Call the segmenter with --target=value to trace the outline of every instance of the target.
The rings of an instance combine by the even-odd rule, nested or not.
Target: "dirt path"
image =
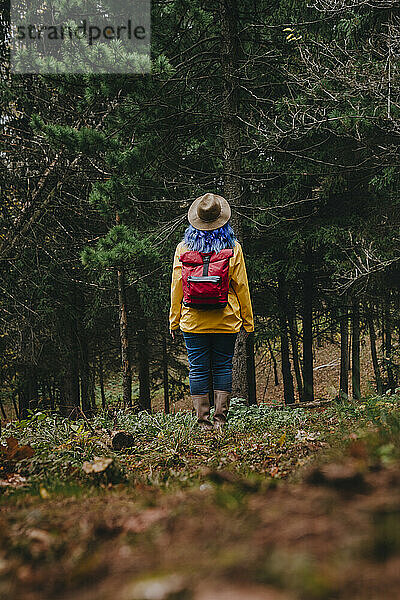
[[[207,479],[198,487],[183,491],[166,493],[153,488],[142,487],[130,491],[117,487],[92,497],[39,499],[25,496],[16,506],[3,506],[0,513],[0,596],[12,600],[124,600],[181,599],[204,600],[223,599],[274,600],[295,598],[320,599],[398,599],[400,586],[400,470],[398,466],[368,470],[361,460],[348,458],[346,463],[339,465],[332,464],[310,472],[302,483],[280,483],[276,486],[266,485],[254,490],[244,481],[225,481],[223,472]]]

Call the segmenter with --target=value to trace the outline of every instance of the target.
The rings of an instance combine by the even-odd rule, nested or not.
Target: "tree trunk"
[[[247,363],[246,344],[245,333],[242,329],[238,335],[236,340],[235,349],[233,360],[232,381],[232,397],[248,398],[247,381]]]
[[[129,337],[127,311],[125,279],[125,272],[122,266],[117,272],[118,288],[119,310],[120,341],[121,347],[122,376],[123,378],[123,402],[125,407],[132,407],[132,378],[129,345]]]
[[[39,387],[37,373],[37,369],[32,365],[29,371],[29,390],[31,409],[33,410],[37,410],[39,403]]]
[[[139,391],[138,406],[140,410],[151,411],[150,382],[150,356],[148,334],[148,325],[147,318],[143,310],[142,299],[134,285],[131,289],[133,304],[135,308],[133,318],[133,324],[135,332],[135,344],[139,383]]]
[[[125,270],[122,265],[117,271],[118,292],[119,310],[119,319],[120,339],[123,386],[123,401],[124,407],[132,408],[132,376],[131,359],[129,333],[127,301],[125,275]],[[120,216],[117,212],[116,215],[116,224],[119,225],[121,221]]]
[[[381,326],[380,330],[381,342],[381,348],[382,354],[384,357],[385,351],[385,319],[384,310],[382,310],[381,313]]]
[[[128,326],[126,297],[125,278],[125,270],[122,268],[117,271],[118,287],[119,309],[120,338],[121,348],[122,375],[123,377],[123,398],[124,406],[132,407],[132,379],[130,359]]]
[[[352,306],[352,349],[351,353],[352,359],[352,398],[356,400],[361,400],[360,381],[360,326],[359,303],[358,299],[353,299]]]
[[[238,203],[242,195],[242,186],[240,177],[242,160],[240,148],[241,126],[237,117],[240,113],[239,90],[239,81],[238,77],[240,49],[239,36],[239,17],[237,0],[219,0],[221,36],[221,64],[223,84],[223,93],[221,128],[224,150],[224,194],[227,200],[233,204]],[[255,380],[254,369],[254,357],[248,354],[254,351],[254,345],[250,340],[246,344],[245,333],[242,329],[237,337],[233,362],[233,380],[232,395],[237,397],[246,398],[253,403],[255,396],[254,384]],[[232,223],[239,241],[243,243],[242,229],[240,220],[233,210]]]
[[[367,320],[370,338],[371,354],[375,377],[377,393],[381,395],[383,390],[382,385],[382,380],[377,356],[376,339],[375,327],[374,326],[372,309],[373,308],[369,307],[367,315]]]
[[[0,407],[1,413],[4,419],[7,420],[7,416],[1,399],[0,397]]]
[[[393,370],[392,351],[392,330],[391,332],[392,324],[390,314],[389,304],[386,300],[385,309],[385,316],[384,323],[385,321],[384,334],[384,347],[387,376],[388,389],[390,389],[393,391],[396,386],[394,376]]]
[[[293,379],[291,369],[289,354],[289,345],[287,327],[286,310],[287,312],[287,297],[286,284],[281,276],[278,279],[278,301],[279,323],[280,331],[281,353],[281,359],[282,373],[284,392],[284,400],[285,404],[291,404],[295,401],[294,396]]]
[[[29,404],[27,397],[25,386],[22,383],[21,387],[18,392],[18,409],[17,413],[20,420],[26,418],[28,414]]]
[[[72,330],[69,337],[68,346],[66,357],[66,362],[65,373],[63,379],[63,396],[62,394],[63,405],[61,409],[64,415],[68,415],[72,410],[80,405],[79,367],[79,361],[77,343],[75,332]]]
[[[73,347],[69,350],[71,351],[67,366],[66,373],[64,378],[63,393],[63,405],[62,410],[63,414],[67,415],[76,407],[80,406],[80,392],[79,379],[78,358],[77,347]]]
[[[348,317],[348,308],[346,300],[341,310],[340,319],[340,370],[339,393],[339,398],[347,400],[348,398],[348,386],[349,364],[349,340]]]
[[[322,346],[322,342],[320,332],[320,322],[319,317],[320,316],[316,315],[315,322],[315,330],[316,346],[317,348],[321,348]]]
[[[330,325],[329,329],[330,335],[330,341],[333,345],[335,342],[336,326],[337,322],[336,315],[334,310],[330,311]]]
[[[274,385],[277,386],[279,385],[279,379],[278,374],[277,363],[269,338],[267,338],[267,343],[269,350],[273,366],[274,376]]]
[[[239,17],[238,13],[237,0],[220,0],[221,46],[221,62],[223,85],[222,128],[221,133],[224,145],[224,192],[227,200],[236,203],[240,200],[242,193],[242,186],[240,177],[242,160],[240,148],[240,137],[241,127],[237,118],[240,112],[239,95],[239,81],[238,77],[239,67],[239,55],[240,49],[238,31],[238,23]],[[238,237],[242,238],[242,233],[240,220],[236,214],[232,214],[232,221]]]
[[[167,332],[163,330],[162,335],[162,358],[163,380],[164,406],[164,410],[166,414],[170,413],[169,388],[168,362],[167,341]]]
[[[89,352],[89,347],[86,332],[82,329],[79,334],[80,342],[80,368],[81,390],[81,399],[82,409],[85,414],[91,413],[91,407],[89,395],[90,379]],[[80,327],[82,328],[82,324],[81,322]]]
[[[352,343],[352,337],[353,336],[349,335],[349,339],[348,356],[348,368],[349,372],[351,368],[351,361]]]
[[[62,401],[61,412],[65,415],[69,415],[73,410],[80,406],[79,364],[78,330],[77,321],[77,314],[78,310],[77,303],[76,283],[71,283],[70,295],[68,305],[68,316],[65,321],[63,331],[65,341],[64,370],[62,382]]]
[[[312,330],[313,308],[313,295],[314,291],[313,286],[313,274],[311,268],[311,264],[308,264],[303,275],[303,313],[302,317],[303,323],[303,394],[302,401],[313,401],[314,397],[313,372],[313,341]]]
[[[98,360],[99,365],[98,367],[99,377],[99,381],[101,397],[102,409],[105,410],[106,406],[106,401],[104,385],[104,375],[103,366],[102,353],[103,352],[99,351]]]
[[[140,340],[140,346],[138,354],[139,386],[139,405],[142,410],[151,411],[150,377],[150,359],[149,352],[148,329],[147,320],[145,316],[141,315],[138,333],[138,340]]]
[[[54,393],[52,388],[51,381],[47,381],[47,392],[49,400],[49,402],[48,404],[51,411],[53,412],[55,408],[54,401]]]
[[[19,419],[25,419],[28,415],[28,411],[30,407],[30,391],[28,369],[24,368],[22,371],[20,378],[20,382],[18,392],[18,411]]]
[[[56,408],[57,401],[59,404],[59,390],[56,383],[55,378],[52,385],[51,386],[51,409],[53,412]]]
[[[293,363],[295,374],[299,400],[302,401],[303,391],[303,384],[301,374],[299,354],[298,347],[298,333],[295,310],[289,310],[288,321],[289,331],[292,349],[293,359]]]
[[[255,361],[254,336],[254,332],[247,335],[246,342],[247,368],[247,379],[248,397],[248,401],[249,405],[257,405],[256,384]]]
[[[92,414],[95,414],[97,409],[96,402],[96,395],[95,391],[96,381],[96,375],[95,362],[92,363],[94,364],[89,364],[89,397],[90,409]]]
[[[16,399],[16,392],[13,392],[12,397],[12,401],[16,417],[16,419],[20,420],[19,419],[19,413],[17,404]]]

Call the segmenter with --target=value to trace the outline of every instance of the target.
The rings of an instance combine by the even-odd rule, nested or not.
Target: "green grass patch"
[[[73,420],[44,412],[31,413],[28,419],[6,423],[0,439],[4,446],[8,437],[17,438],[19,445],[30,445],[36,451],[32,457],[16,462],[13,471],[26,479],[25,485],[2,487],[2,496],[27,493],[46,497],[46,493],[59,494],[64,488],[66,495],[77,495],[80,489],[88,490],[117,484],[155,486],[162,488],[184,487],[198,484],[210,471],[227,470],[243,477],[279,479],[286,477],[320,451],[341,452],[360,439],[367,449],[363,450],[372,461],[388,464],[399,459],[400,408],[400,395],[395,394],[388,396],[371,396],[360,403],[346,402],[335,403],[320,409],[288,408],[279,409],[266,405],[248,407],[241,399],[232,399],[227,428],[220,434],[206,433],[198,429],[194,415],[188,412],[173,414],[120,411],[111,416],[107,411],[96,414],[90,422],[91,428],[84,419]],[[89,477],[82,469],[83,463],[99,456],[112,458],[117,477]],[[119,428],[133,435],[135,445],[117,453],[105,445],[104,436],[115,427],[115,418]],[[5,480],[4,465],[0,475]]]

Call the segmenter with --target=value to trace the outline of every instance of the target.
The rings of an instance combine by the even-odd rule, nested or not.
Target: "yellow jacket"
[[[237,333],[242,325],[247,332],[254,331],[253,313],[243,252],[240,243],[236,241],[233,257],[230,258],[229,273],[230,283],[228,297],[228,305],[223,309],[200,310],[184,306],[182,302],[183,298],[183,289],[181,275],[182,266],[179,260],[180,254],[188,249],[183,241],[178,244],[175,253],[173,267],[171,287],[171,304],[169,318],[170,330],[180,329],[185,332],[198,333]]]

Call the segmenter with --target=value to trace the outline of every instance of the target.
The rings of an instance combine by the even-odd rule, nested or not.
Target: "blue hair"
[[[183,241],[189,249],[202,252],[213,252],[217,253],[223,249],[228,248],[234,248],[236,240],[235,234],[233,229],[229,223],[227,223],[219,228],[209,231],[205,231],[199,230],[190,225],[187,228],[184,235]]]

